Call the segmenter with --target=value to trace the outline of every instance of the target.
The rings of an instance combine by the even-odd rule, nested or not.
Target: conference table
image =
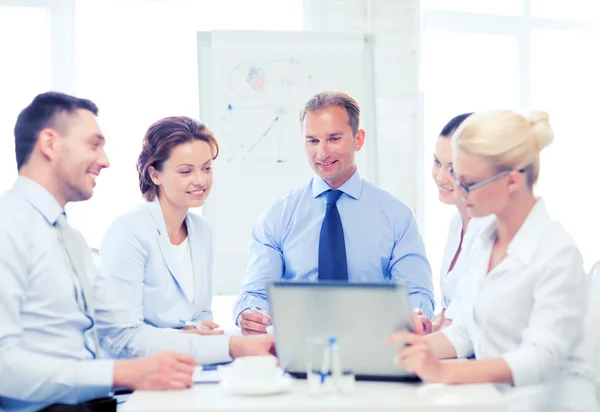
[[[326,397],[314,397],[309,394],[307,380],[294,380],[287,392],[265,396],[245,396],[231,394],[218,383],[200,383],[187,390],[179,391],[135,391],[128,400],[119,406],[119,412],[143,412],[162,411],[185,412],[242,412],[251,411],[308,412],[333,411],[356,412],[378,411],[425,412],[507,412],[507,404],[503,395],[492,384],[460,385],[426,384],[422,383],[374,382],[357,381],[352,394],[342,395],[330,395]]]

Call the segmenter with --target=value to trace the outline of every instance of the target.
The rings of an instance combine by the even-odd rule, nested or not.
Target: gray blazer
[[[165,222],[159,202],[146,202],[132,211],[117,218],[109,228],[102,241],[100,251],[102,273],[114,287],[124,304],[142,320],[157,327],[182,328],[180,320],[189,321],[211,320],[213,251],[213,238],[211,226],[204,217],[188,212],[185,220],[192,257],[195,289],[195,303],[190,304],[184,293],[178,280],[179,270],[166,228]]]

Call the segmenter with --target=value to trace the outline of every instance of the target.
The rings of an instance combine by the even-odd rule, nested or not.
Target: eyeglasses
[[[448,169],[454,180],[457,187],[460,187],[467,195],[472,191],[481,187],[496,180],[497,180],[513,171],[512,169],[508,169],[501,172],[491,177],[475,183],[469,185],[465,185],[455,176],[453,167],[451,165]],[[525,170],[519,170],[519,172],[523,172]]]

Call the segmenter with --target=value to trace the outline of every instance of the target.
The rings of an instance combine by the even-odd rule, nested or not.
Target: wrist
[[[445,362],[439,361],[439,383],[452,384],[456,383],[455,380],[454,367],[457,365],[453,362]]]
[[[436,332],[440,330],[443,324],[444,320],[444,318],[443,317],[435,316],[431,323],[432,325],[432,332]]]
[[[132,374],[133,367],[132,363],[136,361],[133,360],[115,360],[113,368],[113,388],[132,388],[133,384],[134,384]]]
[[[229,356],[233,359],[234,359],[239,356],[239,352],[240,342],[241,337],[239,336],[232,336],[230,337],[229,346]]]
[[[237,316],[236,320],[237,326],[240,326],[241,328],[241,322],[243,319],[243,314],[251,308],[248,307],[246,307],[242,309]]]

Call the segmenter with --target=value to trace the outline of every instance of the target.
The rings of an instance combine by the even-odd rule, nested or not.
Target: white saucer
[[[288,390],[292,383],[292,377],[286,374],[268,384],[259,384],[256,382],[235,383],[229,379],[223,379],[220,384],[228,392],[240,395],[255,396],[277,394]]]

